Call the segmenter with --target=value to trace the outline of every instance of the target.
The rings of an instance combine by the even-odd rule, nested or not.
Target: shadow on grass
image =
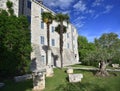
[[[68,83],[65,85],[61,85],[57,87],[55,91],[110,91],[109,88],[105,87],[100,87],[99,85],[87,83],[81,84],[83,83]]]
[[[16,83],[18,82],[14,82],[10,80],[6,80],[8,81],[4,81],[5,85],[4,87],[0,88],[0,91],[32,91],[33,83],[32,85],[32,80],[28,80],[20,82]]]

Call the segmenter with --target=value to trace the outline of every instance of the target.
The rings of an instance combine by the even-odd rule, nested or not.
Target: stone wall
[[[28,79],[32,79],[32,75],[30,74],[25,74],[27,75],[18,76],[14,77],[15,82],[18,82],[23,81]]]
[[[76,57],[75,59],[75,54],[71,51],[68,49],[64,49],[63,52],[63,66],[73,65],[74,64],[78,63],[78,61]],[[59,48],[51,47],[52,51],[52,60],[53,66],[61,67],[59,66],[61,66],[60,57]]]

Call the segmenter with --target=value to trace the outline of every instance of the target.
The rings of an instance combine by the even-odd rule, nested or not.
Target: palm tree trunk
[[[47,23],[47,52],[46,50],[47,53],[46,58],[47,56],[46,60],[47,58],[46,65],[50,65],[48,64],[49,62],[49,56],[50,56],[48,52],[50,50],[50,46],[49,42],[50,36],[49,27],[49,23]]]
[[[60,29],[61,27],[60,32],[60,52],[61,64],[61,68],[63,68],[63,54],[62,56],[63,52],[63,22],[60,23],[61,26]]]
[[[47,23],[47,39],[48,51],[50,48],[49,40],[50,38],[50,34],[49,27],[49,23]]]

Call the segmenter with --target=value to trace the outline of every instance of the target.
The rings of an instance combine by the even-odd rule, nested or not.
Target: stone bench
[[[119,68],[119,64],[112,64],[112,67],[115,68]]]
[[[32,75],[30,74],[25,74],[27,75],[18,76],[14,77],[15,82],[18,82],[23,81],[28,79],[32,79]]]
[[[83,74],[69,74],[69,82],[81,82],[82,77],[83,79]]]

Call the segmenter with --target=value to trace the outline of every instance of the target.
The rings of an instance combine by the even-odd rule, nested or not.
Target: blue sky
[[[108,33],[113,32],[118,34],[120,38],[120,0],[43,0],[43,3],[48,7],[54,11],[57,12],[67,13],[69,14],[71,23],[77,28],[79,35],[86,36],[90,43],[94,41],[94,38],[98,38],[104,33]]]

